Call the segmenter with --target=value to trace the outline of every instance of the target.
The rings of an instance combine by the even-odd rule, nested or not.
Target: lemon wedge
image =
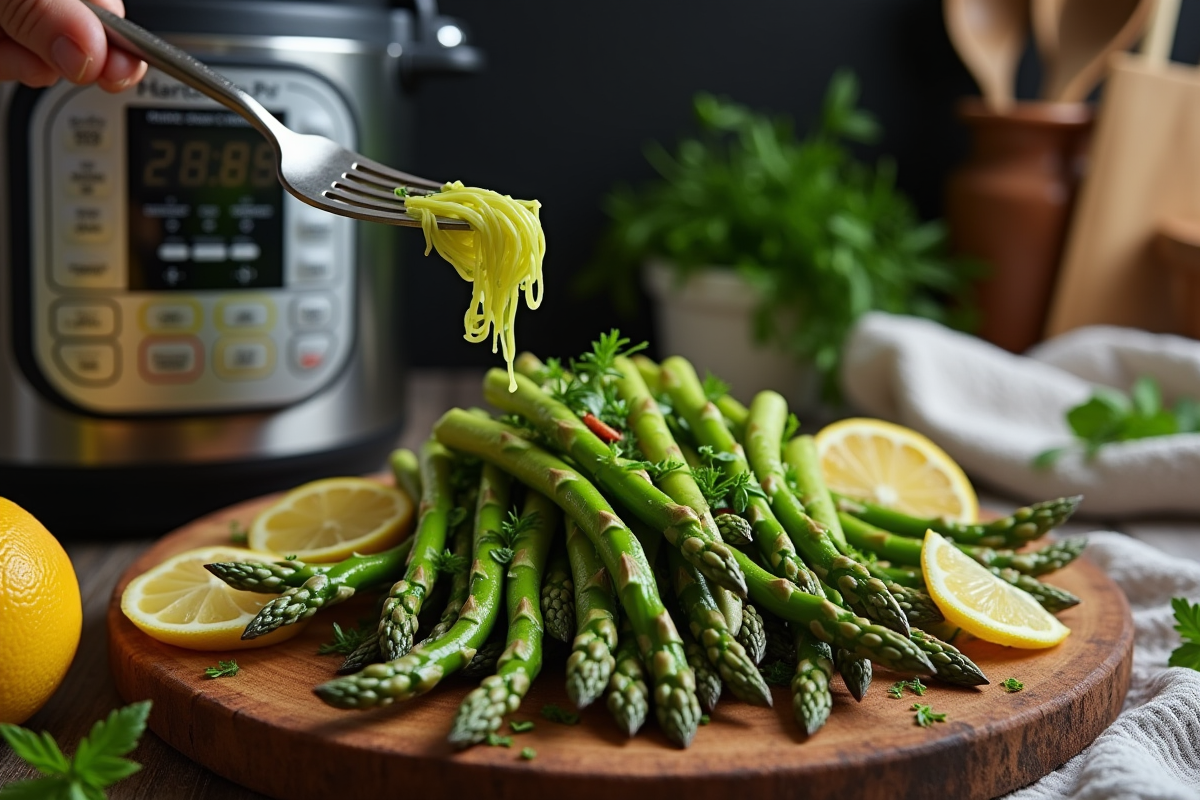
[[[978,511],[977,497],[965,473],[944,451],[922,434],[902,426],[872,418],[850,418],[830,424],[817,433],[815,440],[823,475],[828,486],[834,492],[895,509],[909,515],[924,518],[940,517],[963,522],[974,522]]]
[[[411,526],[414,506],[408,495],[393,487],[362,478],[342,477],[314,481],[293,489],[255,518],[248,535],[248,543],[251,548],[277,554],[274,558],[293,555],[304,562],[328,562],[341,560],[355,553],[369,554],[385,550],[400,542]]]
[[[922,568],[929,593],[947,620],[980,639],[998,644],[1028,649],[1048,648],[1058,644],[1069,635],[1070,630],[1044,608],[1028,593],[1001,580],[960,550],[938,533],[927,530],[921,553]]]
[[[204,564],[237,561],[278,561],[274,554],[227,546],[210,546],[186,551],[159,564],[131,581],[122,594],[121,609],[132,623],[152,638],[165,643],[195,650],[226,650],[258,648],[290,639],[304,629],[304,622],[283,627],[265,636],[245,641],[240,638],[245,627],[265,604],[276,598],[278,594],[260,594],[233,589],[204,568]]]

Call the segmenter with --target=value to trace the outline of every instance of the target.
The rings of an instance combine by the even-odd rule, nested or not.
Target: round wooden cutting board
[[[832,718],[814,737],[805,737],[794,722],[787,688],[774,689],[774,709],[753,708],[726,695],[687,751],[670,746],[651,720],[636,738],[620,735],[601,702],[583,711],[580,725],[550,723],[538,713],[548,703],[571,709],[562,684],[565,649],[547,649],[547,666],[513,719],[535,721],[535,730],[513,736],[512,748],[481,746],[457,753],[444,740],[459,702],[476,683],[455,677],[416,701],[366,712],[342,711],[325,706],[310,690],[332,676],[342,657],[317,655],[318,645],[332,639],[330,622],[351,625],[373,608],[367,597],[319,613],[299,636],[274,647],[232,653],[194,652],[158,643],[135,628],[120,611],[118,598],[130,579],[163,559],[189,548],[227,542],[231,519],[246,525],[271,498],[263,498],[205,517],[163,538],[134,564],[116,587],[108,613],[111,666],[119,692],[128,701],[153,699],[150,727],[175,748],[215,772],[256,791],[288,800],[473,797],[529,800],[557,796],[572,800],[686,797],[690,800],[793,798],[925,798],[965,800],[996,797],[1043,776],[1085,748],[1117,716],[1129,685],[1133,637],[1131,614],[1122,593],[1098,567],[1083,559],[1053,576],[1050,581],[1081,596],[1083,603],[1059,616],[1074,632],[1064,643],[1048,651],[1020,651],[973,640],[961,646],[992,680],[988,687],[965,689],[932,684],[923,698],[891,699],[885,689],[902,676],[878,670],[868,696],[858,704],[836,679]],[[949,718],[927,729],[916,726],[911,705],[918,699]],[[242,670],[234,677],[207,679],[203,668],[235,656]],[[1011,676],[1025,682],[1025,690],[1009,694],[999,684]],[[534,760],[520,758],[522,747],[535,748]]]

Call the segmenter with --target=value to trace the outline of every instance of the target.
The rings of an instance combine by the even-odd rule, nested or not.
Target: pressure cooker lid
[[[127,17],[150,30],[160,33],[205,34],[251,36],[294,36],[350,39],[385,46],[396,39],[391,3],[386,0],[339,0],[332,2],[317,0],[126,0]]]

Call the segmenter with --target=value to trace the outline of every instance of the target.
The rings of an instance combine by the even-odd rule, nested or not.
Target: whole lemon
[[[15,503],[0,496],[0,665],[0,722],[20,724],[42,707],[65,677],[79,643],[82,623],[82,610],[79,586],[72,564],[63,548],[38,520]]]

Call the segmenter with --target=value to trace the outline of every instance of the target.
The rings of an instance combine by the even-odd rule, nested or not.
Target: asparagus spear
[[[396,485],[405,492],[415,501],[422,497],[420,466],[418,456],[409,449],[403,448],[392,452],[389,457],[389,463]]]
[[[936,671],[935,677],[946,683],[963,686],[975,686],[989,684],[988,680],[977,665],[953,646],[922,630],[914,629],[910,632],[912,640],[926,652]]]
[[[736,546],[743,546],[749,544],[753,541],[753,528],[747,520],[733,513],[721,513],[714,518],[719,532],[723,540],[728,544]]]
[[[781,443],[787,415],[787,401],[774,391],[759,392],[751,404],[746,436],[746,446],[750,463],[772,503],[772,507],[798,549],[825,584],[837,590],[850,608],[862,616],[876,621],[907,636],[908,626],[903,613],[883,582],[871,576],[865,567],[841,552],[828,527],[808,516],[788,485],[781,460]],[[793,465],[798,473],[807,475],[806,484],[819,484],[819,467],[806,462]]]
[[[866,501],[835,495],[838,509],[874,526],[899,535],[923,539],[927,529],[932,529],[958,544],[972,544],[987,547],[1018,547],[1041,536],[1066,521],[1074,512],[1082,498],[1081,496],[1063,497],[1038,503],[1018,509],[1008,516],[988,523],[965,523],[939,518],[921,519]]]
[[[687,664],[682,642],[658,594],[651,569],[640,544],[596,488],[586,478],[559,459],[521,437],[516,429],[455,409],[446,413],[435,425],[435,435],[447,446],[473,454],[507,471],[529,487],[554,499],[576,522],[596,547],[614,582],[621,605],[634,627],[642,654],[654,682],[655,713],[669,740],[686,747],[693,737],[700,718],[693,673]],[[639,478],[639,483],[650,490],[654,487]],[[518,395],[523,376],[518,376]]]
[[[797,667],[791,683],[793,698],[793,714],[800,725],[810,737],[825,724],[832,709],[832,696],[830,684],[834,669],[832,653],[828,644],[815,638],[809,631],[799,627],[795,631],[794,647],[797,660]]]
[[[484,679],[480,686],[467,695],[460,706],[448,740],[459,747],[482,742],[488,734],[498,730],[505,714],[515,712],[540,670],[542,663],[542,622],[538,606],[538,594],[557,520],[561,515],[554,503],[539,492],[527,492],[520,523],[505,531],[511,539],[510,549],[513,553],[506,579],[506,599],[508,619],[506,646],[496,665],[496,673]]]
[[[423,642],[399,658],[367,666],[359,673],[335,679],[318,686],[314,691],[323,701],[335,707],[366,709],[412,698],[429,691],[447,675],[462,669],[472,660],[480,646],[486,641],[499,612],[505,566],[492,554],[505,545],[500,533],[509,499],[510,477],[501,470],[489,464],[482,470],[475,518],[474,559],[471,569],[470,593],[454,626],[441,638]],[[424,482],[427,489],[434,480],[434,470],[425,470],[431,479]],[[423,466],[425,450],[436,457],[439,451],[423,447]]]
[[[661,371],[663,389],[670,395],[677,413],[683,417],[698,440],[718,452],[733,455],[733,460],[722,462],[722,466],[730,475],[749,474],[751,470],[741,446],[727,427],[715,405],[706,399],[701,385],[690,363],[680,358],[669,358],[664,362]],[[754,532],[754,542],[772,571],[814,595],[820,593],[819,581],[800,557],[792,541],[772,510],[770,503],[764,498],[753,496],[749,498],[748,517]]]
[[[544,580],[541,588],[540,603],[547,634],[554,638],[567,644],[572,640],[575,628],[575,589],[565,547],[557,542],[552,548]]]
[[[1052,613],[1056,613],[1079,604],[1081,599],[1071,593],[1063,589],[1040,581],[1036,578],[1023,574],[1013,569],[1004,569],[992,567],[990,571],[999,578],[1025,591],[1035,598],[1046,610]]]
[[[434,639],[446,633],[454,624],[462,607],[470,593],[470,572],[464,568],[450,576],[450,588],[445,607],[437,623],[431,628],[427,639]],[[451,554],[465,564],[470,564],[473,544],[473,521],[470,514],[466,514],[462,520],[455,526],[451,538]],[[475,491],[466,494],[464,505],[474,505]]]
[[[364,638],[354,650],[349,653],[337,670],[337,674],[350,674],[358,672],[368,665],[384,661],[379,642],[378,633],[376,632]]]
[[[208,570],[236,588],[259,592],[283,589],[280,596],[265,604],[246,627],[241,638],[249,640],[310,617],[319,609],[347,600],[354,595],[357,589],[383,584],[392,579],[402,570],[405,557],[411,552],[414,539],[410,538],[391,549],[371,556],[353,556],[335,564],[312,566],[293,561],[273,564],[251,564],[219,563],[204,565]],[[300,565],[288,574],[285,564]],[[268,573],[268,578],[259,578],[264,573]]]
[[[833,663],[855,700],[861,702],[869,687],[873,676],[873,670],[871,661],[843,648],[833,648]]]
[[[827,528],[829,536],[837,547],[844,552],[846,540],[841,527],[834,502],[824,480],[814,438],[808,435],[800,435],[791,439],[784,448],[783,459],[793,469],[796,495],[807,515]],[[774,397],[768,406],[772,411],[780,404]],[[786,418],[786,402],[782,406]]]
[[[437,577],[436,560],[444,547],[449,519],[453,506],[453,494],[451,488],[451,471],[453,467],[453,455],[440,443],[430,440],[421,446],[420,459],[422,494],[414,545],[403,578],[392,586],[382,609],[379,627],[379,642],[384,656],[391,661],[411,650],[418,623],[418,617],[425,599],[434,586]]]
[[[766,651],[766,638],[763,619],[752,605],[745,604],[743,610],[743,623],[737,638],[738,642],[744,647],[748,657],[754,665],[761,664]]]
[[[871,565],[866,565],[869,571],[883,581],[905,615],[907,621],[912,625],[923,625],[934,624],[944,621],[944,616],[932,599],[926,592],[921,589],[896,583],[892,581],[882,574],[876,575],[876,569]]]
[[[693,672],[696,684],[696,693],[700,708],[706,713],[710,713],[716,706],[722,690],[722,681],[719,673],[706,657],[703,647],[688,633],[682,633],[687,661]]]
[[[566,542],[575,590],[576,632],[572,646],[572,653],[566,664],[566,685],[568,696],[579,709],[585,707],[601,696],[609,681],[614,665],[613,651],[617,645],[617,629],[616,625],[617,603],[613,593],[608,573],[595,548],[575,522],[568,517],[566,525]]]
[[[505,641],[493,637],[484,642],[477,650],[469,663],[460,670],[458,674],[465,678],[480,678],[490,675],[496,671],[499,660],[506,650],[506,645]]]
[[[642,726],[649,711],[650,694],[645,681],[645,674],[635,635],[627,620],[623,620],[618,638],[618,644],[614,654],[615,665],[610,678],[606,706],[620,728],[629,736],[634,736]]]
[[[673,586],[691,633],[700,646],[700,650],[721,680],[727,684],[736,697],[751,704],[770,706],[772,701],[769,690],[756,667],[757,663],[745,648],[739,637],[733,636],[704,578],[672,548],[667,548],[668,563]],[[761,634],[761,619],[754,614],[759,626]],[[747,605],[743,608],[753,611],[752,606]],[[748,628],[743,621],[742,632]]]
[[[1024,552],[1000,550],[975,545],[955,544],[959,549],[984,566],[1002,568],[1012,568],[1024,574],[1036,577],[1058,570],[1072,562],[1086,548],[1087,540],[1083,537],[1072,537],[1052,542],[1039,550]],[[894,563],[909,566],[920,566],[922,540],[890,533],[845,512],[839,512],[847,538],[851,545],[874,553]]]
[[[523,416],[543,435],[574,460],[584,472],[594,477],[598,484],[630,509],[645,515],[643,519],[661,532],[673,546],[680,548],[686,558],[715,583],[743,595],[746,591],[745,582],[731,556],[730,550],[717,533],[706,530],[697,514],[688,507],[675,502],[645,504],[646,493],[662,494],[650,483],[647,474],[632,471],[618,461],[609,447],[598,437],[566,406],[539,389],[531,380],[521,375],[516,376],[517,389],[509,393],[507,376],[503,370],[492,369],[485,378],[484,393],[487,400],[505,411]]]

